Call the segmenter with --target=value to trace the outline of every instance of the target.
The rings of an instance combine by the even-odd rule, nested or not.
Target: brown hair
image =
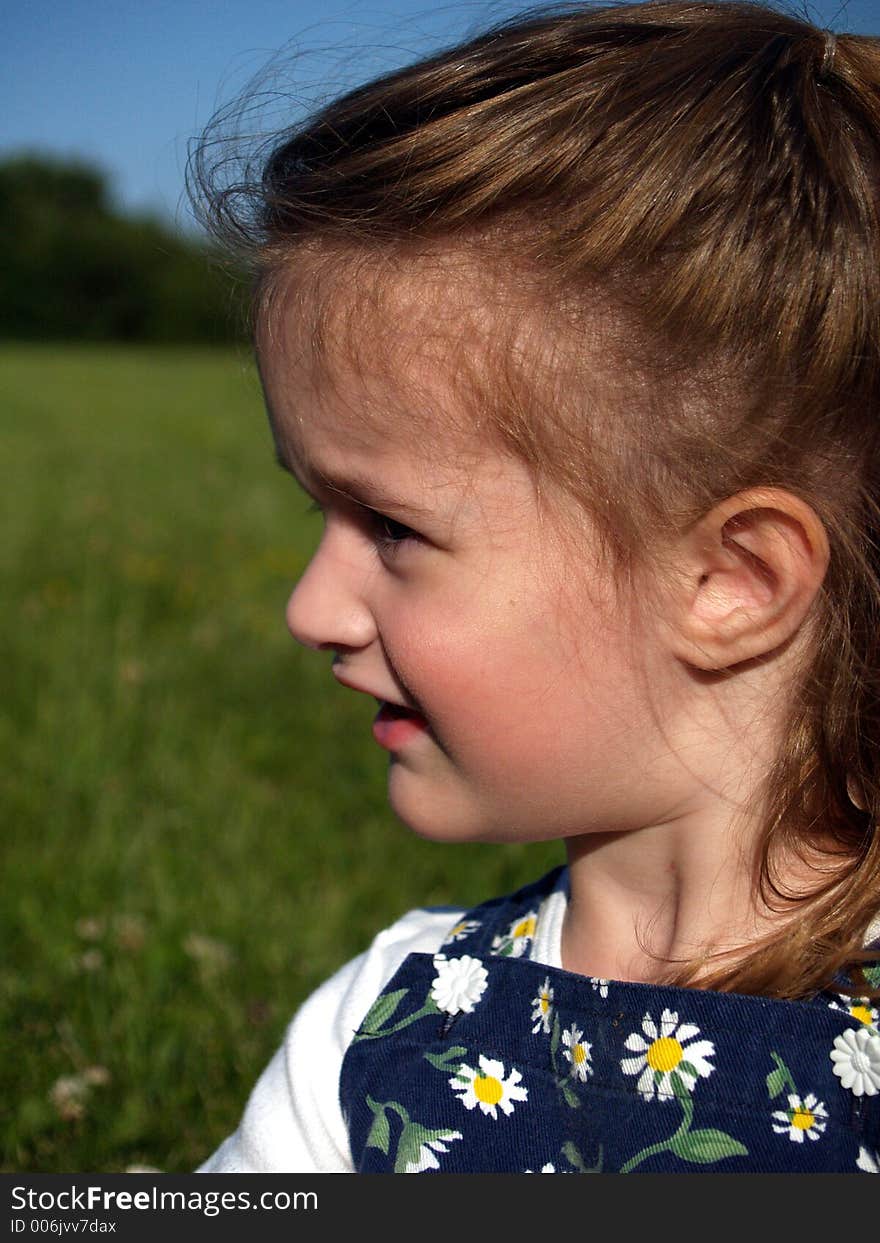
[[[813,662],[792,694],[787,730],[764,792],[767,811],[755,874],[767,899],[802,903],[801,917],[750,948],[735,965],[688,964],[671,974],[672,982],[789,997],[809,996],[848,968],[855,992],[874,992],[880,980],[859,970],[866,928],[880,907],[880,431],[880,39],[829,33],[765,5],[721,2],[580,6],[526,14],[456,48],[354,90],[274,141],[257,177],[219,185],[225,153],[209,130],[192,164],[197,198],[212,229],[256,258],[257,302],[265,302],[274,275],[308,251],[399,255],[435,244],[470,249],[498,268],[502,240],[547,306],[563,308],[571,328],[598,300],[611,307],[619,383],[640,386],[656,417],[621,417],[604,437],[586,424],[582,408],[565,425],[545,419],[540,379],[516,415],[494,402],[496,429],[525,459],[564,480],[596,520],[609,555],[628,574],[643,551],[742,489],[771,483],[795,493],[815,509],[829,533],[832,561],[815,606]],[[828,863],[809,894],[789,895],[774,876],[775,862],[822,839]]]

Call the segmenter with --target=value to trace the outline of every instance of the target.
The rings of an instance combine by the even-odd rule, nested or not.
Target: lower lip
[[[384,703],[373,722],[372,730],[374,738],[379,745],[390,751],[400,750],[414,739],[427,733],[428,729],[427,721],[419,714],[407,712]]]

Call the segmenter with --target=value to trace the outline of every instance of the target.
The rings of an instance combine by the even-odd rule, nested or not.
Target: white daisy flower
[[[856,1162],[858,1168],[867,1173],[880,1174],[880,1152],[871,1153],[866,1147],[860,1146],[859,1156]]]
[[[449,943],[464,940],[480,928],[482,922],[474,920],[461,920],[450,931],[446,939]]]
[[[445,1154],[448,1150],[448,1142],[462,1139],[462,1133],[455,1131],[443,1131],[429,1138],[423,1139],[419,1146],[418,1152],[413,1160],[407,1161],[404,1169],[404,1173],[419,1173],[427,1170],[440,1168],[440,1164],[435,1153]]]
[[[609,980],[604,978],[594,977],[589,977],[593,990],[599,992],[601,998],[607,998],[609,989],[608,991]]]
[[[555,1173],[555,1167],[553,1164],[548,1162],[543,1166],[539,1172],[542,1174]],[[530,1174],[536,1172],[530,1169],[526,1169],[523,1173]]]
[[[877,1028],[880,1023],[880,1013],[871,1003],[871,999],[851,997],[841,994],[838,1001],[829,1002],[829,1007],[835,1010],[844,1012],[847,1016],[858,1021],[864,1026]]]
[[[486,989],[488,973],[480,960],[466,955],[459,958],[447,959],[441,954],[435,954],[433,962],[437,974],[432,984],[430,996],[439,1009],[451,1015],[472,1012]]]
[[[774,1132],[782,1134],[787,1132],[790,1140],[801,1144],[805,1136],[811,1140],[817,1140],[826,1127],[828,1114],[824,1104],[818,1101],[814,1094],[809,1094],[802,1100],[797,1094],[789,1094],[788,1099],[788,1109],[774,1111],[772,1115]]]
[[[537,912],[531,910],[526,915],[512,923],[506,933],[494,938],[492,944],[493,951],[512,957],[519,957],[525,955],[535,934],[537,923]]]
[[[833,1073],[840,1078],[842,1086],[852,1091],[855,1096],[873,1096],[880,1092],[880,1035],[863,1025],[857,1029],[848,1029],[835,1038],[830,1056],[833,1063]]]
[[[448,1080],[450,1086],[457,1093],[462,1104],[469,1110],[479,1107],[482,1112],[496,1119],[498,1107],[506,1115],[511,1115],[515,1101],[525,1101],[528,1096],[527,1088],[519,1085],[522,1077],[519,1071],[512,1067],[506,1078],[503,1062],[487,1058],[480,1054],[479,1059],[479,1070],[462,1063],[456,1075]]]
[[[543,1029],[544,1033],[549,1033],[552,1015],[552,1004],[554,992],[550,986],[549,975],[538,989],[537,996],[532,999],[532,1011],[531,1018],[534,1024],[532,1028],[533,1035],[538,1033]]]
[[[564,1057],[571,1063],[571,1076],[586,1081],[588,1075],[593,1073],[590,1056],[591,1044],[582,1040],[583,1033],[573,1022],[571,1028],[563,1031],[562,1036],[562,1042],[566,1047],[563,1052]]]
[[[622,1059],[620,1065],[624,1074],[633,1075],[640,1074],[636,1090],[647,1101],[658,1099],[672,1099],[675,1094],[670,1080],[674,1073],[689,1091],[693,1090],[698,1077],[708,1077],[715,1069],[707,1059],[715,1055],[714,1045],[708,1039],[691,1043],[700,1033],[696,1025],[679,1022],[677,1013],[664,1008],[658,1028],[648,1012],[642,1020],[642,1033],[632,1033],[626,1038],[625,1047],[639,1055],[635,1057]]]

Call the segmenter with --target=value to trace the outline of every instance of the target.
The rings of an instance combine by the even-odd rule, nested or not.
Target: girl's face
[[[563,518],[538,501],[533,479],[523,462],[452,428],[445,416],[451,398],[435,368],[421,366],[417,388],[422,402],[417,425],[412,419],[412,386],[381,377],[336,373],[327,384],[291,349],[264,335],[257,352],[278,455],[320,505],[325,519],[324,537],[288,601],[287,626],[300,643],[333,653],[332,670],[341,684],[383,703],[373,734],[390,753],[388,797],[397,815],[421,836],[450,840],[536,840],[634,827],[657,815],[660,777],[652,775],[651,760],[667,750],[658,736],[641,666],[646,642],[600,569],[591,532],[584,518]]]

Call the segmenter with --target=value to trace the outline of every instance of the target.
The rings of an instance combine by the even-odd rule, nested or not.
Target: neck
[[[784,726],[796,652],[786,652],[775,661],[740,667],[735,677],[713,680],[655,659],[645,671],[663,715],[654,753],[647,750],[638,779],[630,777],[619,806],[625,810],[607,831],[586,831],[566,838],[570,872],[570,901],[563,930],[562,961],[567,970],[596,977],[654,983],[668,979],[675,970],[712,958],[694,979],[739,962],[756,942],[782,928],[803,909],[797,902],[766,904],[757,883],[767,794],[765,784]],[[804,896],[814,891],[829,858],[817,855],[811,863],[795,858],[776,860],[786,893]]]
[[[742,918],[742,897],[728,869],[718,869],[705,860],[703,869],[688,865],[671,846],[676,830],[666,824],[633,831],[569,839],[567,846],[570,875],[570,897],[563,934],[562,954],[564,967],[581,974],[621,980],[657,982],[678,958],[689,962],[706,950],[706,943],[730,935],[735,911],[738,924]],[[709,873],[706,888],[698,882],[697,872]]]
[[[562,960],[565,968],[582,975],[656,984],[668,978],[671,971],[713,955],[710,968],[734,965],[756,941],[796,918],[796,905],[784,910],[769,908],[760,898],[755,880],[755,840],[732,831],[729,824],[702,821],[698,828],[685,819],[624,832],[569,838],[570,898],[563,931]],[[786,884],[794,892],[808,893],[816,884],[816,872],[801,863],[786,874]]]

